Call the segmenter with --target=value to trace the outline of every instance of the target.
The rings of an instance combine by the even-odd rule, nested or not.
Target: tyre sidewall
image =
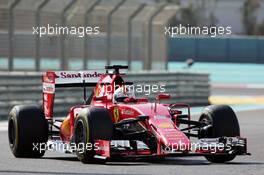
[[[212,105],[205,108],[199,120],[200,122],[203,118],[207,118],[211,123],[212,127],[206,135],[206,138],[214,138],[226,136],[227,137],[233,137],[240,136],[240,129],[238,121],[236,115],[232,109],[232,108],[226,105]],[[205,156],[208,161],[215,163],[222,163],[233,160],[236,156],[237,155],[221,155],[217,156],[213,155],[209,155],[211,156]]]
[[[212,123],[212,131],[211,136],[212,138],[225,136],[228,137],[233,137],[240,136],[240,129],[238,121],[236,116],[234,112],[229,106],[225,105],[212,105],[207,107],[206,107],[202,115],[199,120],[200,121],[203,116],[206,116]]]
[[[77,136],[76,135],[76,129],[78,122],[82,121],[83,125],[83,129],[85,130],[85,138],[83,141],[84,145],[88,144],[93,147],[92,148],[91,150],[84,149],[82,154],[77,151],[76,152],[78,159],[82,161],[84,163],[91,163],[95,154],[95,149],[94,151],[95,145],[95,141],[100,139],[103,140],[111,140],[113,133],[113,127],[111,119],[107,109],[103,108],[95,107],[90,107],[88,108],[82,109],[78,115],[75,121],[74,132],[75,142],[73,143],[78,144],[76,141]]]
[[[77,147],[76,154],[79,160],[85,163],[89,162],[92,158],[94,154],[94,151],[92,150],[87,150],[85,147],[85,145],[89,144],[93,144],[94,141],[93,140],[91,137],[91,132],[89,118],[89,110],[82,110],[75,121],[75,125],[74,130],[76,132],[77,130],[78,122],[81,122],[82,124],[82,129],[85,131],[83,132],[85,136],[83,137],[86,138],[79,143],[75,140],[76,147]],[[84,145],[84,149],[82,150],[78,150],[78,149],[80,146],[80,144],[82,144]],[[75,134],[75,139],[77,138],[76,133]]]
[[[15,137],[15,141],[13,145],[10,144],[10,148],[15,157],[41,157],[45,154],[45,150],[40,151],[39,149],[41,144],[46,144],[48,137],[48,125],[43,112],[38,106],[34,106],[22,105],[20,106],[15,106],[11,111],[9,115],[8,122],[12,122],[14,123]],[[34,147],[35,144],[38,147]],[[11,131],[8,131],[8,135],[9,133]]]

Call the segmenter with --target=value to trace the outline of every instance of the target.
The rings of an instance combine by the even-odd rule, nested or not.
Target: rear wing
[[[53,110],[55,94],[55,88],[64,87],[94,87],[100,79],[100,76],[103,75],[105,70],[88,70],[86,71],[50,71],[43,73],[42,77],[43,89],[43,107],[44,113],[47,119],[52,119],[53,115]]]
[[[51,83],[55,85],[55,87],[78,87],[83,86],[83,82],[84,83],[88,86],[92,86],[97,84],[96,83],[99,81],[101,75],[105,73],[102,69],[102,71],[94,70],[89,70],[87,71],[49,71],[44,73],[42,77],[43,84],[44,83]]]

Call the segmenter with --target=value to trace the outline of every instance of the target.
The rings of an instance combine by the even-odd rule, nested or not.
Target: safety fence
[[[59,61],[59,69],[67,70],[71,69],[71,62],[78,61],[80,67],[87,68],[89,60],[101,60],[108,64],[116,60],[124,60],[131,64],[131,60],[141,60],[144,69],[151,69],[152,63],[162,69],[166,68],[167,52],[167,38],[163,33],[163,29],[175,16],[178,12],[179,6],[169,3],[157,3],[153,0],[148,3],[143,0],[130,1],[128,0],[15,0],[11,1],[3,0],[0,3],[0,59],[8,60],[7,61],[5,70],[16,71],[20,69],[16,65],[16,59],[20,59],[24,60],[29,59],[33,60],[33,70],[44,70],[42,64],[42,60],[53,60],[55,59]],[[88,29],[88,35],[85,27],[92,27]],[[47,35],[39,35],[45,31]],[[61,35],[53,31],[60,31]],[[25,70],[29,70],[26,67],[21,67]],[[69,29],[71,34],[68,34]],[[153,49],[158,47],[159,49]]]
[[[208,98],[210,94],[209,74],[178,72],[161,72],[149,72],[129,73],[123,78],[127,81],[134,82],[135,85],[164,85],[165,93],[171,94],[171,99],[165,102],[172,103],[186,103],[197,106],[208,104]],[[0,72],[0,80],[1,84],[0,89],[0,118],[5,120],[12,106],[22,104],[37,104],[41,105],[42,99],[42,89],[41,74],[36,72]],[[81,88],[58,88],[56,91],[54,110],[55,116],[65,116],[72,105],[82,104],[83,92]],[[149,97],[149,100],[154,102],[155,97],[158,93],[152,93],[148,96],[146,96],[146,91],[142,93],[137,92],[136,95],[142,97]],[[92,89],[88,87],[87,91],[91,91]]]
[[[238,0],[228,1],[223,1],[187,0],[135,0],[131,1],[127,0],[0,0],[0,70],[20,71],[39,71],[49,69],[67,70],[93,68],[93,65],[100,63],[104,65],[118,61],[129,65],[131,70],[146,69],[167,69],[167,61],[184,61],[189,58],[199,61],[218,62],[231,62],[264,63],[264,51],[263,53],[264,41],[263,36],[251,37],[243,37],[235,34],[243,34],[243,18],[241,10],[245,1]],[[199,37],[195,36],[187,37],[185,36],[172,38],[164,34],[164,27],[175,26],[182,21],[189,21],[182,16],[182,11],[189,4],[191,8],[193,5],[201,4],[197,11],[203,17],[196,22],[201,25],[209,24],[208,19],[215,18],[214,22],[216,26],[221,26],[232,25],[232,37]],[[62,27],[63,31],[72,27],[81,29],[88,26],[93,28],[98,27],[100,32],[98,35],[93,34],[83,36],[82,29],[77,35],[71,34],[53,34],[40,36],[34,32],[34,29],[43,27],[47,29],[51,25],[50,31],[54,31],[56,27]],[[261,22],[264,18],[264,1],[260,0],[259,8],[256,12],[257,17],[257,21]],[[198,18],[198,15],[186,15]],[[181,2],[180,5],[171,2]]]

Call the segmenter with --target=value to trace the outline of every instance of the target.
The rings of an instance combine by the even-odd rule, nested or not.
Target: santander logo
[[[69,78],[93,78],[100,77],[102,74],[95,71],[96,72],[60,72],[58,76],[56,77],[59,78],[64,78],[62,79]]]

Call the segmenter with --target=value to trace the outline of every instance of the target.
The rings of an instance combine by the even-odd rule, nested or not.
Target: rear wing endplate
[[[96,86],[96,85],[100,79],[100,76],[105,73],[104,70],[88,70],[86,71],[50,71],[43,73],[42,77],[43,89],[43,107],[44,113],[47,119],[52,119],[53,115],[53,111],[55,92],[55,88],[60,87],[92,87]]]

